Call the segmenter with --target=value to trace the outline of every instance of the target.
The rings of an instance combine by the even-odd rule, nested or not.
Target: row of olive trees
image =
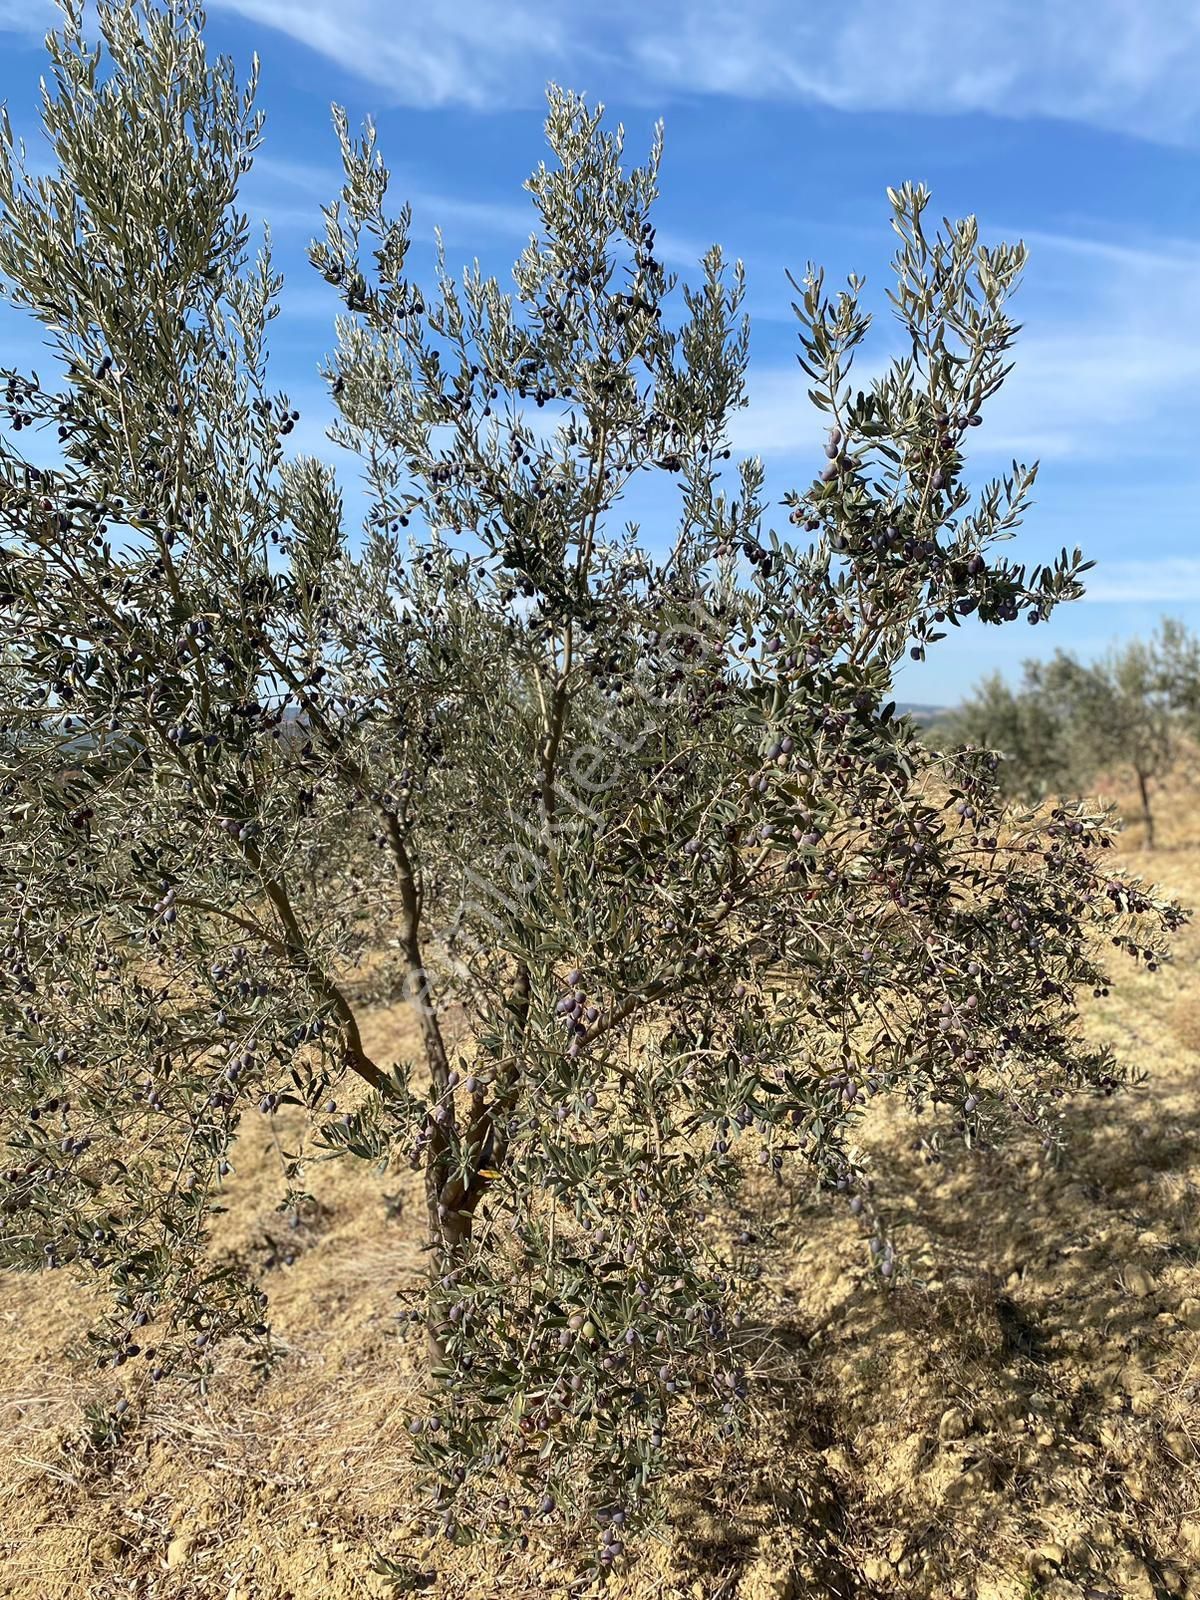
[[[1156,839],[1151,786],[1174,766],[1182,753],[1200,734],[1200,641],[1178,621],[1167,618],[1149,640],[1137,639],[1088,664],[1061,650],[1046,661],[1027,661],[1022,683],[1014,689],[998,674],[985,679],[971,699],[939,722],[933,731],[934,741],[958,741],[1003,753],[1001,783],[1008,794],[1029,799],[1086,790],[1099,773],[1119,767],[1131,768],[1138,786],[1147,846],[1152,848]]]
[[[1075,995],[1104,982],[1098,929],[1137,960],[1161,961],[1179,910],[1107,867],[1108,824],[1093,807],[1006,811],[988,754],[930,752],[891,702],[894,669],[968,613],[997,625],[1079,595],[1080,552],[1033,571],[1000,553],[1027,507],[1032,468],[972,491],[963,448],[1006,375],[1023,246],[982,246],[972,217],[930,233],[923,187],[891,192],[896,308],[913,353],[863,391],[847,375],[868,327],[855,280],[832,298],[812,265],[797,289],[802,361],[829,427],[827,452],[785,504],[800,544],[772,532],[757,458],[728,466],[730,414],[747,400],[743,272],[713,246],[681,300],[655,249],[660,142],[631,170],[599,110],[553,87],[514,294],[476,270],[421,286],[407,274],[410,211],[387,209],[388,174],[373,144],[335,118],[345,178],[309,256],[342,308],[326,375],[343,444],[359,454],[372,508],[366,528],[348,530],[334,471],[314,458],[285,459],[294,412],[269,381],[266,342],[281,283],[237,201],[262,129],[230,61],[208,62],[195,0],[113,0],[98,7],[103,51],[85,39],[82,0],[63,0],[41,107],[51,163],[35,180],[0,139],[0,286],[44,328],[50,361],[0,378],[0,725],[21,734],[4,755],[0,888],[0,1262],[100,1276],[113,1294],[94,1352],[127,1382],[129,1427],[148,1383],[201,1369],[231,1337],[268,1356],[268,1299],[243,1264],[214,1256],[208,1234],[244,1123],[289,1104],[327,1150],[419,1168],[428,1205],[430,1393],[413,1419],[414,1448],[438,1485],[429,1510],[450,1538],[564,1518],[605,1570],[701,1437],[734,1436],[753,1401],[754,1309],[772,1229],[728,1231],[746,1171],[798,1169],[847,1202],[861,1189],[856,1127],[871,1096],[891,1093],[975,1143],[1033,1123],[1055,1139],[1065,1090],[1111,1088],[1120,1066],[1079,1037]],[[413,1060],[374,1059],[346,973],[363,928],[392,939],[419,1027]],[[679,518],[651,544],[619,516],[621,497],[643,471],[678,485]],[[28,437],[58,439],[55,466],[24,454]],[[287,1182],[306,1182],[298,1147],[289,1146]],[[884,1238],[864,1260],[895,1271]]]

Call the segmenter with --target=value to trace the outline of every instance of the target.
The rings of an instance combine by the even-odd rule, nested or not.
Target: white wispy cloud
[[[526,82],[535,61],[567,60],[562,8],[537,2],[495,7],[478,0],[464,0],[453,6],[406,9],[402,22],[391,0],[314,0],[300,5],[291,0],[216,0],[213,10],[228,10],[286,33],[353,72],[387,89],[397,103],[427,106],[457,104],[485,108],[514,103],[512,76],[518,65]]]
[[[1064,118],[1172,143],[1200,139],[1200,106],[1193,89],[1200,72],[1200,9],[1190,0],[1000,0],[964,7],[959,0],[912,0],[899,11],[892,0],[717,0],[658,0],[653,8],[631,0],[577,0],[568,9],[555,0],[512,0],[502,8],[477,0],[408,9],[400,27],[393,0],[213,0],[213,5],[284,32],[384,90],[395,102],[416,106],[462,105],[482,109],[539,104],[547,76],[600,96],[617,90],[630,97],[701,93],[815,102],[845,110],[971,112]]]
[[[1200,240],[1143,237],[1140,243],[1088,235],[1000,226],[991,230],[1000,238],[1021,236],[1035,259],[1045,250],[1122,268],[1139,270],[1157,275],[1163,272],[1196,274],[1200,267]]]
[[[1200,602],[1200,558],[1180,557],[1164,557],[1141,560],[1102,560],[1085,578],[1086,590],[1085,601],[1121,604],[1142,603],[1180,604]]]
[[[51,5],[40,0],[0,0],[0,31],[6,31],[23,35],[32,40],[41,39],[54,22],[56,13]]]
[[[1031,262],[1013,312],[1025,326],[1014,348],[1014,370],[989,410],[979,447],[1009,454],[1087,458],[1177,455],[1195,436],[1193,401],[1200,379],[1200,249],[1193,243],[1045,233],[1027,236]],[[1039,292],[1038,260],[1053,268],[1056,254],[1069,260],[1070,309],[1038,314],[1036,299],[1026,317],[1020,299]]]

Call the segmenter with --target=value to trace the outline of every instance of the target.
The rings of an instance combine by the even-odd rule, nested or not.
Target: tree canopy
[[[798,544],[771,530],[760,460],[732,460],[728,418],[747,399],[743,269],[714,246],[683,288],[655,250],[661,128],[640,167],[583,97],[551,86],[545,128],[551,156],[528,179],[533,233],[507,291],[476,268],[427,288],[406,275],[411,213],[388,208],[389,175],[374,140],[334,113],[344,175],[310,259],[342,307],[324,376],[371,501],[365,528],[348,529],[335,470],[285,446],[298,414],[270,380],[267,335],[282,286],[266,242],[254,250],[238,190],[263,139],[254,82],[206,56],[200,6],[103,0],[94,50],[77,0],[63,0],[42,113],[53,162],[32,178],[6,132],[0,147],[0,284],[46,330],[52,373],[5,372],[0,443],[0,723],[14,736],[3,765],[0,1260],[99,1275],[113,1291],[94,1355],[160,1381],[205,1370],[228,1338],[272,1360],[268,1295],[241,1261],[213,1257],[207,1235],[244,1119],[302,1108],[310,1131],[283,1159],[287,1195],[302,1195],[306,1161],[338,1155],[412,1164],[424,1174],[431,1283],[415,1314],[432,1342],[431,1388],[412,1422],[446,1536],[521,1535],[520,1512],[590,1529],[587,1560],[611,1568],[694,1429],[737,1430],[766,1337],[756,1297],[777,1222],[729,1232],[737,1197],[797,1171],[863,1215],[864,1247],[886,1280],[898,1266],[854,1141],[865,1105],[888,1094],[929,1116],[930,1138],[991,1142],[1015,1122],[1056,1138],[1068,1090],[1110,1091],[1122,1068],[1080,1030],[1076,992],[1106,982],[1101,945],[1158,963],[1179,909],[1105,866],[1110,825],[1092,805],[1006,806],[990,753],[929,750],[891,701],[893,671],[971,613],[996,626],[1080,594],[1081,552],[1031,570],[999,553],[1026,511],[1035,470],[1021,466],[975,493],[965,480],[966,444],[1008,371],[1023,246],[983,246],[972,216],[930,234],[923,186],[888,191],[898,246],[890,297],[913,351],[864,390],[848,375],[869,326],[856,277],[833,298],[813,264],[795,286],[802,367],[830,431],[812,481],[782,498]],[[413,1061],[374,1060],[365,1048],[352,961],[370,943],[416,1011],[422,1045]],[[680,509],[670,530],[615,524],[622,497],[642,471],[676,484]],[[58,458],[35,465],[24,445],[50,435]]]

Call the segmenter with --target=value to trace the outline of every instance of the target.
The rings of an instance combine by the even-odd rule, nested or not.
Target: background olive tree
[[[934,741],[955,741],[989,748],[1004,754],[1002,783],[1009,794],[1033,798],[1088,790],[1100,773],[1129,768],[1136,783],[1147,848],[1155,844],[1152,790],[1194,743],[1200,723],[1200,644],[1178,620],[1166,618],[1149,640],[1135,639],[1088,664],[1059,649],[1048,661],[1027,661],[1020,687],[1012,689],[997,675],[985,680],[968,701],[941,720],[934,733]]]
[[[1058,712],[1033,687],[1028,674],[1017,688],[1012,687],[999,672],[985,677],[962,705],[938,716],[928,729],[927,738],[936,749],[955,743],[993,750],[1002,757],[996,778],[1003,793],[1010,798],[1043,799],[1051,795],[1078,792],[1076,753]]]
[[[5,730],[0,1073],[7,1166],[0,1172],[4,1264],[99,1273],[114,1291],[95,1357],[155,1378],[200,1370],[231,1336],[271,1357],[266,1295],[243,1266],[210,1250],[207,1229],[245,1117],[307,1107],[312,1133],[285,1161],[289,1202],[313,1153],[411,1162],[423,1172],[428,1211],[430,1391],[412,1426],[446,1534],[521,1536],[522,1518],[559,1516],[593,1532],[592,1561],[609,1568],[694,1439],[739,1428],[765,1334],[754,1305],[774,1226],[729,1230],[734,1200],[796,1168],[855,1206],[882,1277],[899,1269],[861,1176],[854,1130],[869,1100],[888,1093],[931,1117],[928,1137],[990,1142],[1015,1122],[1055,1139],[1066,1090],[1112,1088],[1120,1068],[1080,1036],[1075,990],[1102,983],[1098,935],[1153,963],[1180,912],[1103,866],[1108,826],[1089,806],[1006,810],[988,753],[931,753],[890,701],[893,670],[971,612],[996,625],[1079,594],[1080,553],[1032,571],[997,554],[1026,509],[1034,470],[1021,467],[974,495],[964,481],[965,442],[1007,372],[1023,247],[980,245],[973,218],[927,231],[923,187],[889,191],[898,243],[892,301],[913,350],[865,393],[847,375],[868,326],[856,279],[831,299],[815,266],[795,285],[803,367],[830,428],[819,472],[783,502],[803,544],[770,531],[760,461],[729,462],[728,417],[747,398],[743,274],[713,247],[681,306],[654,248],[660,130],[645,165],[624,169],[621,137],[576,95],[549,90],[545,161],[528,181],[533,227],[509,294],[476,268],[425,289],[406,276],[410,212],[387,210],[388,175],[373,141],[334,116],[345,176],[310,258],[344,305],[325,375],[340,416],[333,435],[360,458],[372,511],[352,538],[333,470],[284,448],[297,413],[269,384],[265,338],[281,286],[265,244],[252,256],[237,191],[260,142],[260,122],[229,61],[207,62],[194,0],[100,5],[101,50],[86,43],[78,0],[64,0],[42,113],[52,170],[30,179],[6,134],[0,157],[0,282],[47,331],[50,374],[8,373],[0,488]],[[372,1060],[348,974],[364,941],[381,946],[420,1023],[417,1060]],[[614,514],[641,471],[677,482],[679,517],[648,540]]]

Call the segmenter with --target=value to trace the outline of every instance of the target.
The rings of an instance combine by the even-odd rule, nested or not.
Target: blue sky
[[[807,485],[820,458],[820,417],[807,398],[786,270],[801,278],[809,258],[825,266],[831,289],[857,270],[876,318],[857,372],[867,376],[903,348],[886,296],[894,244],[886,186],[923,180],[933,192],[930,217],[977,215],[984,243],[1024,238],[1031,258],[1012,312],[1022,324],[1012,376],[969,439],[969,477],[980,484],[1016,459],[1042,461],[1033,509],[1010,553],[1033,561],[1078,543],[1097,563],[1086,600],[1061,609],[1048,627],[963,628],[897,681],[904,698],[952,703],[987,669],[1015,676],[1023,658],[1062,646],[1089,656],[1171,614],[1200,629],[1200,7],[1192,0],[845,0],[743,0],[734,6],[687,0],[491,0],[210,0],[209,50],[232,53],[242,69],[260,52],[267,143],[244,194],[252,215],[269,220],[287,285],[273,343],[276,377],[305,415],[296,438],[319,450],[327,404],[315,368],[332,343],[333,293],[308,266],[304,249],[339,181],[329,102],[343,102],[354,126],[373,117],[396,197],[414,205],[414,271],[431,282],[433,226],[441,224],[452,270],[478,257],[504,284],[533,224],[532,202],[520,185],[546,153],[542,127],[546,79],[583,92],[625,125],[627,160],[644,160],[658,116],[667,136],[657,215],[660,255],[688,281],[699,281],[699,257],[712,241],[746,262],[751,329],[750,407],[734,419],[734,451],[763,456],[770,500]],[[0,98],[34,149],[41,34],[53,14],[40,0],[0,0]],[[37,333],[8,314],[0,321],[0,364],[36,361]],[[667,541],[671,502],[658,495],[620,512],[641,517],[648,542]]]

